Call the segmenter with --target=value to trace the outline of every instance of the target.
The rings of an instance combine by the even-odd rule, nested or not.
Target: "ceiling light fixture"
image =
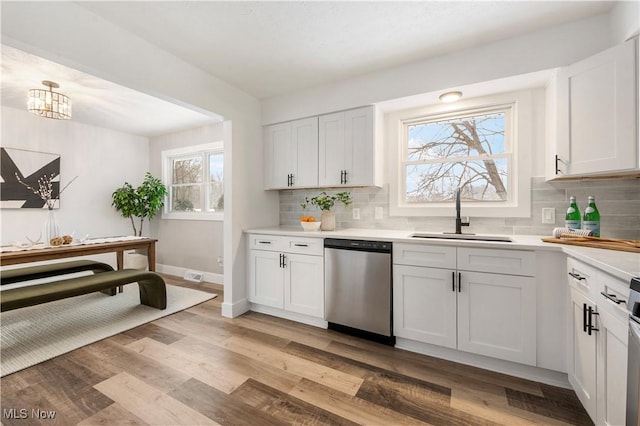
[[[450,102],[454,102],[458,100],[462,97],[462,92],[458,91],[453,91],[449,92],[446,92],[439,96],[440,101],[443,102],[449,103]]]
[[[52,89],[61,87],[55,82],[45,80],[41,83],[50,89],[30,89],[28,92],[28,101],[27,106],[29,111],[37,115],[48,118],[57,119],[71,119],[71,101],[69,97],[60,93],[52,91]]]

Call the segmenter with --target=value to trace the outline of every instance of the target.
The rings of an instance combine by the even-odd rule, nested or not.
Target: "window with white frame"
[[[222,141],[198,146],[162,151],[163,175],[169,193],[167,199],[163,213],[163,219],[222,220],[224,208],[224,157]]]
[[[405,141],[401,163],[404,170],[404,202],[409,203],[431,203],[453,200],[457,189],[461,188],[461,197],[468,201],[504,201],[509,197],[508,184],[508,170],[511,163],[511,138],[509,134],[511,107],[505,106],[494,109],[469,111],[451,116],[428,117],[404,123],[404,137]]]
[[[390,215],[419,216],[449,216],[454,203],[456,191],[460,188],[461,198],[464,204],[465,215],[483,217],[524,217],[530,215],[530,166],[531,110],[531,97],[529,92],[508,94],[471,100],[454,107],[449,106],[443,107],[435,106],[391,114],[387,121],[398,136],[398,142],[392,156],[392,175],[390,191]]]

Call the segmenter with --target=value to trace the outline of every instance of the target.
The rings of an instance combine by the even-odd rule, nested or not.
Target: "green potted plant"
[[[336,202],[341,202],[346,206],[350,205],[352,201],[351,194],[348,192],[341,192],[334,195],[329,195],[324,191],[312,198],[305,197],[305,201],[301,205],[305,210],[309,204],[313,205],[321,209],[322,213],[321,218],[321,230],[326,231],[331,231],[335,230],[335,214],[332,210]]]
[[[112,206],[124,217],[130,219],[133,229],[134,235],[141,236],[145,219],[151,220],[155,215],[159,209],[163,208],[165,197],[168,193],[164,184],[158,179],[152,176],[151,173],[147,172],[144,180],[140,186],[135,188],[127,182],[122,186],[112,193]],[[136,224],[134,218],[139,218],[140,222],[139,229],[136,228]]]

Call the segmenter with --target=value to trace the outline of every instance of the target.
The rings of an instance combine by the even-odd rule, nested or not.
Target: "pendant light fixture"
[[[70,98],[63,94],[54,91],[51,89],[60,87],[57,83],[45,80],[41,83],[49,88],[47,89],[30,89],[28,92],[28,102],[27,106],[29,111],[37,115],[48,118],[57,119],[71,119],[71,102]]]

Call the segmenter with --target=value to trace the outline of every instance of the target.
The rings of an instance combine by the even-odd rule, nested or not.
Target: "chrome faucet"
[[[455,230],[455,234],[462,234],[461,228],[464,226],[469,226],[470,222],[469,221],[463,222],[461,218],[461,189],[459,186],[456,191],[456,197],[455,201],[456,209]]]

